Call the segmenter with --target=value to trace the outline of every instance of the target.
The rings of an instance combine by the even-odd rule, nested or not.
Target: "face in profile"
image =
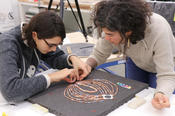
[[[54,38],[39,39],[37,35],[37,32],[32,32],[32,36],[36,44],[38,50],[43,54],[47,54],[47,53],[56,51],[57,46],[61,44],[62,44],[62,40],[60,36],[52,37]]]
[[[105,39],[112,43],[112,44],[117,45],[120,43],[124,43],[125,42],[124,38],[123,40],[119,32],[117,31],[110,31],[110,30],[106,28],[102,28],[102,30],[105,34]],[[126,37],[130,36],[132,32],[130,31],[128,32],[126,32],[125,35]]]
[[[122,39],[119,32],[118,31],[114,31],[114,32],[109,30],[106,28],[102,28],[102,29],[105,34],[105,39],[114,44],[114,45],[118,45],[122,40]]]

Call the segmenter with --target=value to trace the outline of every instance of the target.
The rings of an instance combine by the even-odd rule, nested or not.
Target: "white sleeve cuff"
[[[47,89],[49,87],[51,83],[50,80],[49,76],[47,74],[43,74],[47,82]]]
[[[69,56],[68,54],[67,61],[67,62],[69,66],[73,66],[69,59],[70,57],[71,56],[77,56],[73,54],[70,54]]]

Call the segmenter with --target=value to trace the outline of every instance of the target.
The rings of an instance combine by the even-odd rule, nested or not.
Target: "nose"
[[[109,41],[110,41],[111,38],[109,36],[105,36],[105,39]]]
[[[112,43],[113,43],[113,41],[112,37],[108,36],[105,36],[105,39]]]

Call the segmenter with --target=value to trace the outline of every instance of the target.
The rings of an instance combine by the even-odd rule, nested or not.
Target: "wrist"
[[[52,82],[51,83],[51,78],[48,76],[50,75],[44,74],[44,76],[46,80],[47,84],[47,89],[49,87]]]
[[[166,95],[162,92],[160,91],[156,91],[158,92],[154,93],[153,98],[154,98],[156,94],[161,94]]]
[[[74,66],[72,65],[74,60],[77,56],[72,54],[70,55],[68,55],[67,60],[67,62],[69,66]]]
[[[70,55],[69,57],[69,61],[73,66],[74,62],[75,61],[80,59],[75,55]]]
[[[49,80],[50,78],[50,83],[53,83],[54,82],[53,75],[52,74],[48,74]]]
[[[77,56],[73,55],[72,54],[69,58],[69,61],[72,62],[78,58]]]
[[[93,70],[97,65],[97,64],[96,60],[92,58],[88,58],[86,62]]]

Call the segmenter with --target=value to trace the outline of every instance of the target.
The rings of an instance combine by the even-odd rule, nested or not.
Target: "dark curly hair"
[[[24,36],[24,40],[27,40],[27,44],[32,48],[36,48],[36,44],[33,39],[32,36],[32,31],[37,32],[39,40],[40,39],[47,39],[52,38],[58,36],[60,36],[63,42],[63,38],[64,39],[66,35],[65,33],[65,29],[62,19],[53,11],[47,11],[49,10],[41,12],[36,15],[32,17],[29,23],[29,24],[26,25],[23,30]]]
[[[152,14],[150,7],[144,0],[105,0],[96,4],[92,15],[93,21],[95,26],[101,29],[104,28],[106,28],[110,30],[111,31],[118,31],[123,39],[128,39],[129,38],[132,44],[136,44],[137,42],[138,41],[143,39],[144,37],[144,32],[147,24]],[[125,33],[129,31],[132,31],[132,34],[127,38],[126,38]]]

